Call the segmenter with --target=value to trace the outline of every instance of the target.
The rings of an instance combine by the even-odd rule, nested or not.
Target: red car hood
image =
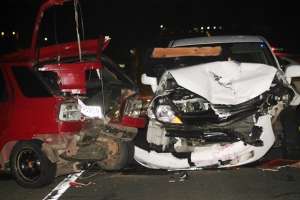
[[[59,56],[61,57],[59,58],[75,57],[79,55],[77,42],[68,42],[70,43],[66,43],[55,45],[53,45],[41,48],[40,51],[38,59],[39,62],[43,62],[55,59]],[[0,57],[0,62],[34,62],[35,57],[33,52],[32,49],[26,49],[13,53],[4,55]],[[97,39],[91,39],[93,40],[89,40],[81,41],[81,45],[82,55],[87,55],[100,53],[99,50],[99,40]],[[101,49],[105,49],[105,48],[108,44],[109,41],[106,40],[101,48]]]

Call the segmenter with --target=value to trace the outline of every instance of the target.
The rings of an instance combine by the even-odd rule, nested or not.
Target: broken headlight
[[[157,95],[167,95],[170,100],[172,100],[173,103],[176,107],[179,112],[188,113],[195,113],[208,110],[209,109],[209,105],[208,101],[196,94],[178,85],[176,81],[172,76],[170,73],[164,74],[161,80],[157,91]]]
[[[81,113],[77,103],[69,102],[71,103],[65,103],[61,104],[59,114],[59,120],[64,121],[77,121],[81,119]]]
[[[198,97],[194,98],[188,99],[174,100],[173,101],[173,102],[176,106],[179,111],[186,113],[195,113],[207,110],[209,109],[209,104],[205,99]]]
[[[167,123],[178,124],[182,124],[182,122],[179,117],[176,116],[174,111],[172,109],[170,105],[158,105],[155,110],[155,115],[157,119],[158,120]]]

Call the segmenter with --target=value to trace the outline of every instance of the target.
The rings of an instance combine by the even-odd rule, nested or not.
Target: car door
[[[4,70],[0,68],[0,114],[0,135],[1,137],[3,133],[6,128],[7,128],[8,124],[9,103],[8,98],[7,82],[5,77]]]

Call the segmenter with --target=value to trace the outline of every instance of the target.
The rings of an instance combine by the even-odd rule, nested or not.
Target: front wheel
[[[132,141],[123,141],[115,140],[111,139],[113,140],[108,141],[106,145],[107,145],[107,155],[106,159],[103,160],[98,162],[98,164],[103,170],[112,171],[120,170],[122,169],[128,165],[133,161],[134,153],[134,145]]]
[[[27,142],[21,142],[17,143],[13,149],[11,156],[10,163],[12,175],[13,175],[17,183],[23,187],[34,188],[40,187],[51,183],[55,177],[56,173],[56,164],[51,162],[44,153],[41,149],[41,141],[29,141]]]

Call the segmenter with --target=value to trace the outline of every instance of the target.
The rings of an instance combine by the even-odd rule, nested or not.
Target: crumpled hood
[[[276,73],[277,69],[274,67],[263,64],[245,63],[240,63],[232,61],[226,61],[224,62],[215,62],[187,67],[178,69],[168,70],[168,71],[174,78],[179,85],[203,97],[213,104],[236,105],[249,100],[261,94],[269,89]]]

